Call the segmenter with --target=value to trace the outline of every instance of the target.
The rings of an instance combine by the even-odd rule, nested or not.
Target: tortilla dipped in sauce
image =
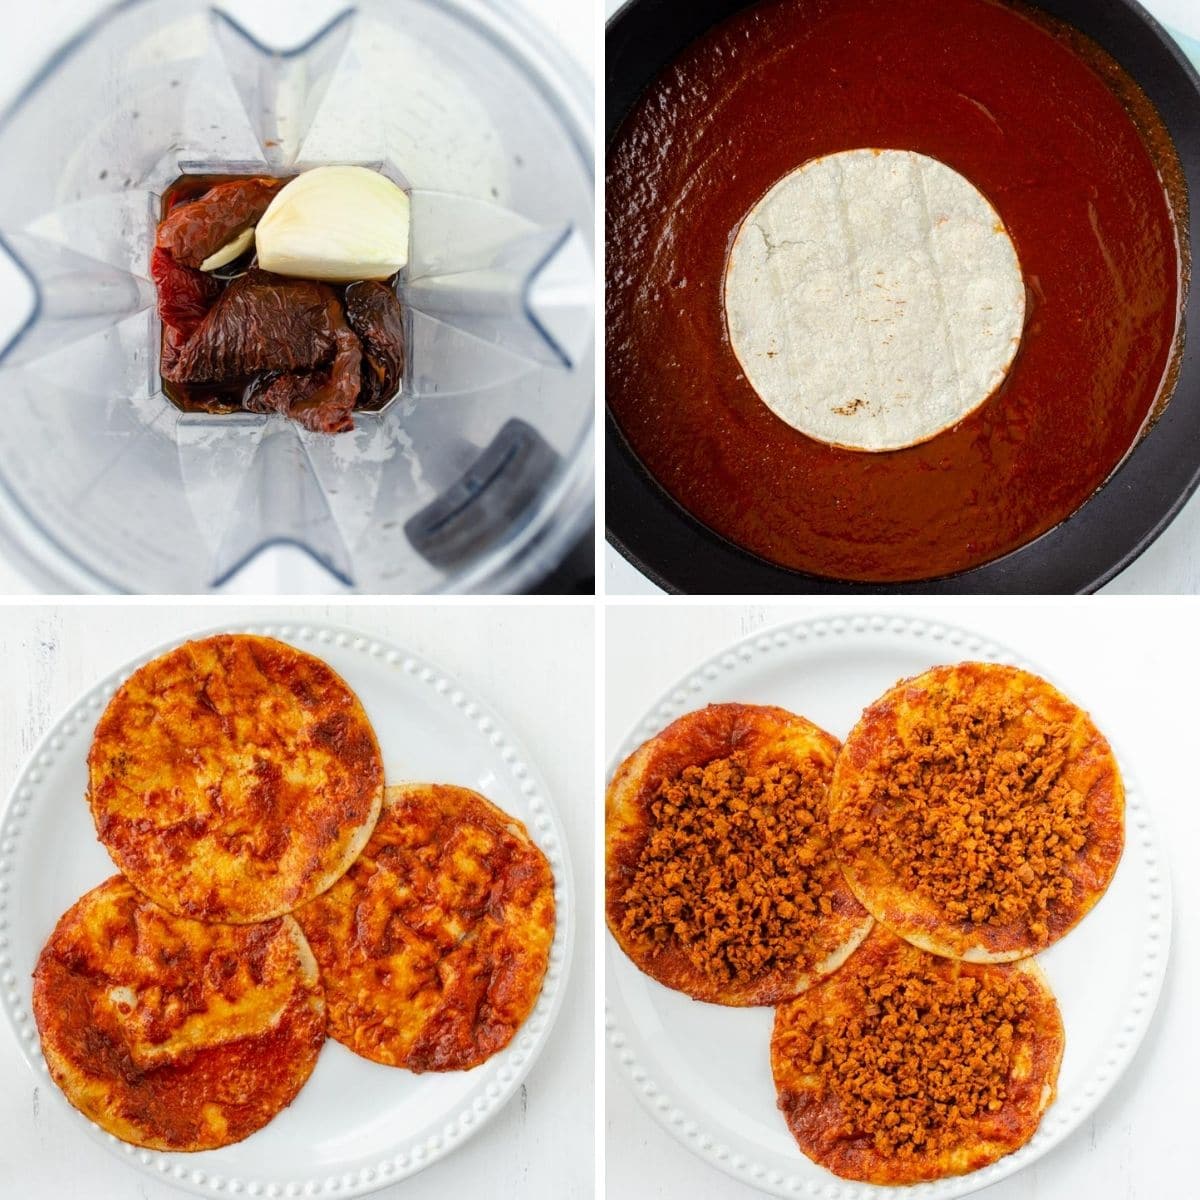
[[[765,405],[796,430],[831,445],[879,453],[916,445],[959,423],[988,399],[1002,383],[1019,347],[1026,304],[1025,288],[1015,248],[993,207],[967,180],[934,159],[908,151],[862,148],[814,159],[776,184],[742,222],[729,256],[724,293],[729,342],[746,375]]]

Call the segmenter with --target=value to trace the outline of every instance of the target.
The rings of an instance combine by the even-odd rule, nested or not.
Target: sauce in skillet
[[[1185,268],[1172,205],[1185,205],[1181,169],[1159,114],[1122,69],[1080,34],[996,0],[770,0],[737,14],[695,43],[651,85],[613,140],[608,160],[608,400],[618,424],[647,468],[684,507],[723,536],[773,562],[826,577],[881,581],[930,578],[979,565],[1026,543],[1073,513],[1118,465],[1152,417],[1173,363]],[[937,158],[969,178],[996,207],[1016,245],[1028,291],[1026,329],[1006,385],[960,425],[915,448],[880,454],[841,450],[810,440],[772,415],[744,378],[726,338],[721,291],[730,242],[745,214],[778,179],[812,157],[863,146],[914,150]]]

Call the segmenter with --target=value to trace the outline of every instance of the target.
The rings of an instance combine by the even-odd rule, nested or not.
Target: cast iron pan
[[[1193,273],[1185,320],[1185,346],[1177,386],[1164,414],[1106,483],[1069,519],[1024,547],[986,565],[940,579],[902,584],[865,584],[824,579],[773,565],[735,546],[688,515],[643,468],[609,413],[606,420],[606,512],[609,542],[633,564],[667,591],[685,593],[1070,593],[1095,591],[1133,561],[1168,525],[1200,483],[1200,189],[1200,78],[1172,39],[1135,0],[1035,0],[1038,6],[1089,35],[1123,65],[1156,105],[1173,138],[1187,178]],[[630,0],[608,23],[606,37],[606,139],[608,144],[638,97],[660,70],[706,30],[754,0]]]

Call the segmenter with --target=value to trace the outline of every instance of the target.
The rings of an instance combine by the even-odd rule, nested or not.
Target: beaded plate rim
[[[71,1108],[83,1131],[145,1174],[205,1196],[294,1197],[358,1197],[411,1176],[447,1156],[487,1123],[515,1094],[543,1048],[561,1008],[573,950],[575,914],[574,885],[565,831],[540,770],[504,720],[484,701],[427,658],[390,641],[336,623],[299,620],[227,622],[171,637],[101,678],[53,721],[25,760],[0,814],[0,1003],[23,1056],[39,1079],[49,1078],[31,1011],[31,982],[18,980],[13,969],[10,929],[19,916],[10,885],[23,827],[35,805],[44,774],[60,755],[77,752],[86,755],[96,719],[122,682],[139,667],[185,642],[224,633],[273,637],[320,658],[323,645],[356,651],[427,686],[433,704],[444,704],[473,726],[499,759],[530,812],[525,824],[550,863],[555,883],[556,924],[548,968],[536,1006],[507,1048],[488,1061],[500,1063],[493,1080],[445,1118],[441,1132],[413,1142],[398,1139],[392,1152],[368,1165],[323,1177],[257,1178],[227,1176],[189,1165],[196,1155],[153,1151],[123,1142]]]
[[[1064,1104],[1061,1097],[1050,1107],[1033,1138],[1016,1151],[972,1173],[909,1186],[885,1187],[841,1180],[825,1171],[818,1178],[787,1175],[732,1148],[688,1099],[671,1095],[637,1058],[639,1036],[626,1028],[611,990],[605,996],[605,1037],[610,1055],[644,1108],[678,1141],[703,1160],[741,1182],[779,1198],[819,1197],[825,1200],[956,1200],[1007,1178],[1043,1156],[1073,1133],[1095,1110],[1132,1061],[1151,1023],[1162,989],[1168,963],[1172,922],[1171,884],[1165,852],[1151,822],[1140,789],[1116,743],[1110,738],[1126,790],[1126,856],[1140,851],[1147,873],[1149,906],[1144,951],[1130,999],[1124,1007],[1118,1034],[1100,1068]],[[668,688],[625,735],[606,765],[606,784],[627,755],[683,713],[699,706],[706,688],[741,671],[770,653],[866,637],[950,646],[958,656],[1011,665],[1054,678],[1004,644],[944,620],[876,612],[792,620],[743,637],[710,656]],[[606,970],[634,970],[606,929]],[[796,1149],[800,1163],[812,1166]]]

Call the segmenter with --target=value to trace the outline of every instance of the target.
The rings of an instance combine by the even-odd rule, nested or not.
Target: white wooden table
[[[43,732],[87,687],[140,652],[173,637],[221,623],[254,619],[330,620],[397,643],[438,664],[491,704],[509,722],[540,768],[563,818],[576,882],[578,910],[574,959],[563,1008],[547,1045],[517,1097],[467,1144],[423,1173],[377,1194],[385,1200],[438,1200],[457,1196],[494,1200],[585,1200],[593,1194],[594,967],[593,848],[593,609],[587,605],[478,607],[271,606],[265,607],[126,606],[0,607],[0,648],[4,685],[0,690],[0,791],[6,794],[24,758]],[[0,1020],[0,1196],[5,1200],[180,1200],[183,1192],[137,1171],[75,1130],[59,1096],[46,1094],[53,1085],[32,1074],[6,1021]]]
[[[1135,562],[1102,590],[1109,593],[1190,594],[1200,592],[1200,494],[1196,494],[1160,538]],[[661,595],[662,591],[610,546],[605,545],[605,592],[610,595]],[[1200,41],[1200,0],[1142,0],[1143,5],[1164,23]],[[609,16],[619,7],[622,0],[606,0],[606,10]]]
[[[1154,1200],[1197,1195],[1194,1167],[1194,1082],[1200,1071],[1200,1041],[1195,1032],[1195,996],[1200,993],[1200,932],[1192,918],[1200,909],[1200,877],[1192,862],[1200,836],[1200,806],[1196,799],[1194,681],[1200,671],[1194,604],[1164,599],[1149,614],[1145,602],[1116,599],[1088,602],[1053,600],[1034,602],[883,602],[711,608],[684,602],[652,607],[625,602],[608,606],[605,638],[607,668],[605,749],[609,755],[658,696],[705,657],[749,633],[799,617],[865,612],[916,614],[963,625],[1017,650],[1054,677],[1094,715],[1132,765],[1172,863],[1176,924],[1166,987],[1154,1021],[1134,1063],[1092,1119],[1061,1146],[1032,1167],[986,1191],[987,1200]],[[606,1141],[607,1187],[611,1200],[750,1200],[761,1193],[721,1174],[680,1145],[644,1111],[611,1055],[608,1060]]]

